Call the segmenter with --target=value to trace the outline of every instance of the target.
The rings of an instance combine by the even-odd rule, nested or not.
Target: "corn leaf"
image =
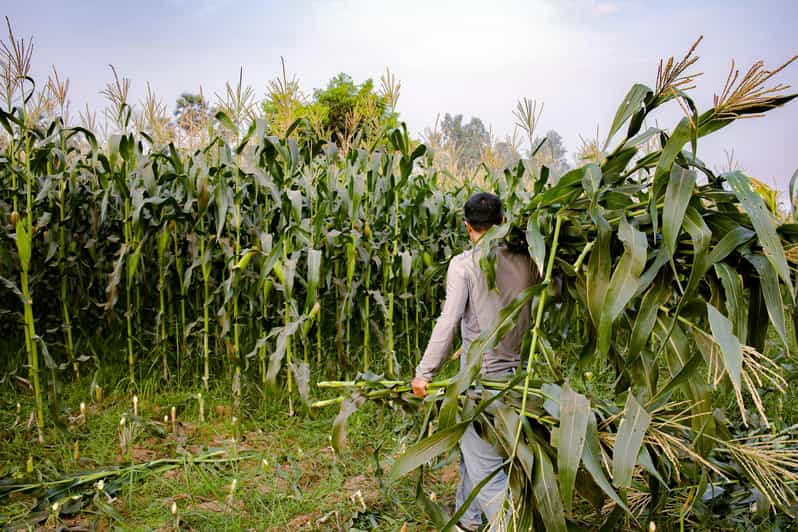
[[[659,182],[669,173],[676,158],[680,154],[683,147],[691,138],[691,131],[692,129],[689,118],[685,117],[680,120],[664,147],[659,158],[654,175],[655,184]]]
[[[784,347],[789,350],[787,336],[786,323],[781,291],[779,287],[777,275],[771,263],[764,257],[760,255],[746,255],[745,257],[755,268],[760,278],[760,283],[768,315],[781,340]]]
[[[663,405],[673,391],[678,387],[687,384],[689,379],[693,376],[700,367],[703,360],[701,353],[696,353],[681,369],[676,375],[672,377],[666,385],[659,389],[654,397],[648,403],[651,409],[655,409]]]
[[[602,466],[601,451],[595,414],[591,412],[588,417],[585,438],[582,455],[582,463],[595,482],[612,501],[627,512],[631,514],[631,512],[624,501],[622,500],[609,481]]]
[[[604,303],[609,285],[612,261],[610,253],[610,245],[612,234],[609,225],[599,212],[594,212],[593,218],[598,230],[598,235],[589,257],[586,275],[587,302],[592,321],[597,328],[600,323]]]
[[[734,335],[731,322],[719,311],[711,304],[707,302],[707,309],[711,330],[721,350],[722,355],[722,359],[730,379],[737,390],[741,388],[742,354],[741,347],[739,341],[735,335]]]
[[[772,216],[767,210],[762,197],[752,190],[749,178],[739,171],[722,174],[731,187],[751,221],[758,236],[766,256],[787,286],[792,298],[793,288],[788,266],[782,245],[777,233]]]
[[[215,116],[216,120],[233,133],[237,136],[238,134],[238,129],[228,115],[222,111],[218,111]]]
[[[646,259],[647,241],[645,234],[632,227],[625,219],[621,219],[619,226],[618,235],[624,246],[624,253],[618,263],[609,283],[602,307],[599,325],[598,349],[600,353],[604,354],[608,352],[612,335],[612,325],[637,291],[640,280],[640,276],[645,266]]]
[[[663,282],[654,285],[647,291],[639,305],[639,309],[634,322],[630,339],[627,349],[627,364],[631,364],[638,356],[647,343],[651,335],[660,306],[666,303],[672,294],[672,289],[668,284]]]
[[[545,245],[545,240],[541,232],[537,222],[536,217],[531,215],[527,224],[526,233],[529,254],[537,268],[538,272],[544,272],[545,268],[545,256],[546,252]]]
[[[617,487],[628,488],[631,484],[633,472],[644,436],[651,421],[651,416],[639,403],[630,391],[627,398],[622,420],[619,426],[613,451],[613,484]]]
[[[570,513],[572,508],[574,486],[577,472],[583,451],[590,409],[590,401],[584,396],[576,392],[566,383],[560,396],[560,436],[557,455],[558,463],[559,487],[565,509]]]
[[[606,150],[612,138],[629,118],[641,109],[644,101],[651,92],[650,88],[642,84],[634,84],[625,97],[623,101],[617,110],[604,145]]]
[[[512,408],[506,405],[496,406],[493,426],[500,440],[502,446],[508,455],[512,453],[520,420],[519,414]],[[518,441],[515,458],[520,463],[525,475],[529,478],[533,478],[534,468],[534,455],[528,444],[522,439]]]
[[[677,240],[688,204],[692,196],[696,180],[696,172],[684,169],[677,165],[673,165],[666,190],[662,218],[663,216],[663,239],[670,256],[674,254]]]
[[[714,265],[715,272],[720,280],[724,290],[725,296],[725,303],[727,314],[732,322],[734,334],[739,338],[747,338],[747,307],[744,299],[742,279],[738,273],[730,266],[724,262],[719,262]]]
[[[591,198],[595,197],[601,185],[602,177],[602,170],[597,164],[592,163],[587,165],[586,165],[582,179],[582,186],[587,196]]]
[[[441,454],[448,452],[456,446],[472,420],[468,420],[438,431],[417,443],[405,451],[393,464],[390,474],[390,478],[395,480],[429,462]]]
[[[756,234],[752,231],[742,226],[738,226],[730,231],[726,232],[720,240],[710,252],[708,258],[707,268],[719,262],[727,257],[735,250],[752,239]]]
[[[140,241],[134,251],[133,255],[129,257],[128,267],[127,272],[127,281],[129,286],[133,286],[135,275],[140,263],[140,258],[144,243],[146,238]]]
[[[423,483],[424,473],[422,469],[419,473],[419,477],[416,488],[416,503],[423,508],[426,514],[435,526],[440,530],[447,530],[445,526],[451,519],[447,510],[442,504],[432,500],[423,488]]]
[[[540,444],[535,444],[535,473],[532,485],[534,499],[544,524],[545,528],[548,532],[566,532],[567,530],[564,512],[553,467],[549,457]]]

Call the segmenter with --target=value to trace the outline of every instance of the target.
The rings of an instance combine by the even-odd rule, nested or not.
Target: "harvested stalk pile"
[[[544,277],[542,284],[519,295],[503,312],[491,331],[472,344],[456,377],[435,384],[441,391],[426,402],[424,437],[394,462],[392,472],[397,478],[452,450],[470,421],[507,456],[513,524],[518,529],[566,530],[567,524],[610,529],[656,526],[719,526],[717,508],[794,515],[798,510],[795,426],[775,429],[763,404],[767,394],[779,396],[786,388],[785,365],[795,344],[796,289],[786,250],[798,243],[798,224],[781,223],[752,186],[752,179],[738,171],[717,175],[698,158],[698,140],[742,118],[762,114],[793,99],[784,86],[766,86],[773,73],[757,63],[743,76],[733,69],[713,107],[701,114],[686,91],[693,86],[694,46],[682,60],[661,64],[654,90],[638,83],[628,92],[616,114],[604,148],[620,135],[621,139],[604,158],[571,171],[551,186],[545,167],[531,187],[513,185],[501,190],[510,222],[493,228],[478,244],[482,267],[492,279],[491,251],[497,242],[525,246]],[[524,352],[525,365],[508,386],[480,382],[481,351],[494,345],[522,306],[531,304],[533,320]],[[334,428],[334,443],[341,445],[347,417],[366,399],[407,403],[407,383],[371,377],[338,385],[349,390]],[[686,114],[671,132],[643,126],[649,113],[669,102],[678,103]],[[425,503],[442,527],[455,523],[428,499]],[[769,326],[774,332],[776,357],[763,356]],[[604,390],[593,382],[593,368],[603,369]],[[555,279],[564,286],[558,301],[549,294]],[[521,164],[507,179],[520,181],[525,171]],[[576,361],[560,353],[577,352]]]

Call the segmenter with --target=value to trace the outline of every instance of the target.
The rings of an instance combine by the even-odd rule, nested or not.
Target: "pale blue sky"
[[[546,102],[540,128],[559,130],[571,155],[580,144],[579,136],[594,137],[597,125],[603,137],[622,97],[634,81],[654,85],[658,58],[683,54],[698,35],[704,35],[698,69],[705,73],[693,95],[701,110],[711,105],[713,92],[720,92],[733,57],[744,70],[759,58],[772,68],[798,52],[798,2],[791,0],[748,2],[716,1],[550,0],[454,1],[306,0],[291,2],[212,0],[171,0],[138,2],[7,0],[1,13],[10,17],[18,36],[35,36],[34,76],[42,82],[53,64],[70,79],[73,114],[87,103],[96,108],[103,105],[99,92],[110,77],[109,62],[133,81],[132,92],[136,102],[142,97],[148,80],[172,111],[177,94],[203,86],[207,96],[222,90],[225,80],[235,80],[242,65],[245,79],[261,97],[267,81],[279,72],[280,56],[284,56],[290,73],[295,73],[308,93],[342,70],[360,81],[369,76],[377,80],[388,65],[402,82],[399,110],[412,132],[419,133],[446,112],[480,116],[499,137],[512,131],[514,102],[524,96]],[[741,121],[699,143],[699,155],[714,168],[725,160],[724,149],[734,149],[735,157],[750,174],[783,189],[798,164],[798,101],[763,118]],[[681,115],[676,106],[657,115],[659,126],[671,128]],[[798,90],[797,62],[777,78]]]

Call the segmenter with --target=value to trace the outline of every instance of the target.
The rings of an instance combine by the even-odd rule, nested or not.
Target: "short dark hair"
[[[503,213],[501,201],[499,197],[493,194],[485,192],[474,193],[466,202],[464,208],[465,220],[477,231],[484,231],[495,225],[502,223]]]

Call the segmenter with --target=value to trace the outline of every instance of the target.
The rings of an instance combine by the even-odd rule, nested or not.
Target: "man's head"
[[[466,226],[471,240],[475,242],[481,235],[493,226],[503,223],[504,219],[501,201],[499,197],[493,194],[485,192],[480,192],[472,195],[467,201],[464,209]]]

